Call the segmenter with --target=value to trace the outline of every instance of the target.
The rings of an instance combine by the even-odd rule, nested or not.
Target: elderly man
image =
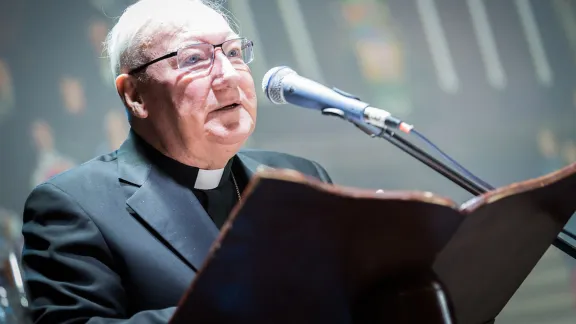
[[[253,59],[252,42],[236,34],[220,11],[199,1],[183,0],[141,0],[127,9],[111,32],[107,42],[110,59],[116,78],[116,88],[128,112],[131,128],[130,135],[118,151],[99,157],[54,178],[35,188],[26,202],[23,231],[25,242],[23,254],[24,276],[30,292],[31,309],[35,323],[166,323],[203,262],[212,243],[233,207],[242,197],[243,189],[258,166],[293,169],[326,182],[331,182],[325,170],[314,162],[285,154],[260,151],[238,152],[255,127],[257,108],[254,82],[248,65]]]

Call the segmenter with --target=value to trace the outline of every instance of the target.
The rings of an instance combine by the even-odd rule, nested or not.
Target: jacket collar
[[[132,215],[145,223],[150,231],[157,237],[184,262],[197,271],[203,263],[212,245],[219,233],[218,229],[196,198],[192,191],[177,182],[157,167],[146,157],[132,133],[118,151],[118,163],[119,181],[138,187],[126,202]],[[237,154],[235,158],[242,166],[247,178],[250,179],[261,164],[255,160],[242,154]]]

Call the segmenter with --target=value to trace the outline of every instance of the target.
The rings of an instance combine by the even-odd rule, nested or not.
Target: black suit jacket
[[[31,309],[35,323],[128,323],[133,324],[166,323],[200,267],[219,231],[191,191],[181,186],[150,163],[143,155],[134,139],[129,138],[118,151],[95,159],[50,180],[34,189],[25,205],[23,232],[25,243],[22,257],[24,277],[29,290]],[[277,168],[293,169],[326,182],[332,182],[325,170],[315,162],[285,154],[254,150],[240,152],[236,157],[242,165],[248,179],[262,165]]]

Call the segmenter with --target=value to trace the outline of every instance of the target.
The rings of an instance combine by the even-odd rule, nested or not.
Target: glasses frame
[[[248,42],[253,48],[254,42],[244,37],[236,38],[227,40],[222,43],[214,45],[214,44],[200,42],[198,43],[191,44],[181,47],[174,51],[154,59],[135,68],[130,70],[128,73],[129,75],[133,75],[142,71],[149,66],[158,62],[178,55],[179,51],[197,45],[209,45],[213,46],[213,49],[211,61],[211,67],[213,63],[215,58],[216,49],[219,48],[223,50],[223,45],[228,42],[238,40],[244,40]],[[245,64],[249,64],[251,61],[249,62],[245,62]]]

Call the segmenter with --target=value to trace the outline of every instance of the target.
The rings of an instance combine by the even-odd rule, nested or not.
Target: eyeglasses
[[[164,55],[137,67],[129,71],[128,74],[132,75],[142,71],[149,66],[162,60],[176,56],[177,60],[178,68],[188,70],[189,72],[198,73],[204,72],[210,69],[214,61],[216,48],[221,48],[224,53],[232,65],[236,68],[244,66],[250,63],[254,59],[253,46],[253,42],[245,38],[229,39],[221,44],[216,45],[205,43],[197,43],[185,46],[173,52]]]

